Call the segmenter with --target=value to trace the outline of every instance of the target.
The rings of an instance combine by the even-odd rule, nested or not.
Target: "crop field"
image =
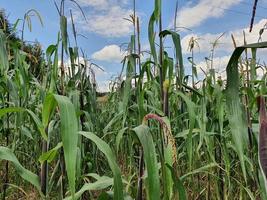
[[[103,200],[163,200],[267,200],[267,120],[265,99],[267,94],[267,69],[265,64],[259,63],[258,51],[267,47],[267,42],[259,40],[251,44],[247,43],[244,34],[244,45],[237,46],[234,34],[231,43],[235,48],[225,69],[226,76],[218,76],[212,63],[201,77],[194,61],[194,51],[197,46],[197,40],[192,37],[188,45],[192,56],[188,58],[183,55],[180,35],[176,28],[163,28],[162,23],[163,10],[162,5],[165,1],[153,0],[154,8],[146,25],[149,48],[145,53],[142,49],[143,45],[140,39],[140,20],[136,9],[127,21],[132,24],[133,32],[127,44],[127,50],[121,63],[121,73],[110,82],[109,92],[101,92],[97,90],[96,73],[93,69],[104,70],[96,63],[88,62],[85,54],[79,47],[78,35],[74,15],[64,6],[68,1],[80,11],[82,17],[86,17],[83,10],[75,0],[64,0],[55,2],[55,11],[59,15],[57,40],[44,50],[39,43],[28,43],[24,31],[32,28],[32,17],[38,20],[39,25],[44,23],[38,10],[30,9],[23,18],[16,21],[10,21],[4,11],[0,11],[0,199],[7,200],[28,199]],[[252,14],[251,29],[255,15],[257,2],[255,2]],[[264,28],[259,31],[259,38],[264,32]],[[22,31],[16,30],[19,25],[23,27]],[[212,52],[217,48],[215,40]],[[167,49],[166,40],[171,41]]]

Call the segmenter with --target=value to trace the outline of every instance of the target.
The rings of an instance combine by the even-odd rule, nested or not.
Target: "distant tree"
[[[43,56],[43,52],[40,43],[37,41],[33,42],[33,43],[22,41],[16,34],[15,30],[13,30],[13,26],[9,22],[6,15],[4,10],[0,10],[0,29],[3,30],[6,35],[7,35],[9,40],[12,45],[17,45],[18,49],[22,50],[26,53],[27,53],[26,61],[29,65],[29,70],[35,78],[40,79],[41,79],[40,73],[43,72],[44,60]]]
[[[15,41],[18,42],[20,41],[18,37],[16,36],[15,32],[12,32],[11,24],[9,22],[6,15],[4,10],[2,10],[4,9],[0,10],[0,29],[3,30],[6,35],[8,35],[8,36],[11,41]]]

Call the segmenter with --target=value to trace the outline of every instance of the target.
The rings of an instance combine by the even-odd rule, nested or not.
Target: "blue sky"
[[[215,68],[218,73],[223,73],[233,48],[231,40],[231,34],[235,35],[238,45],[242,45],[244,29],[248,42],[257,42],[259,29],[263,27],[267,21],[267,0],[259,0],[255,21],[255,25],[252,33],[248,33],[252,9],[253,0],[179,0],[179,6],[177,22],[178,27],[184,26],[191,30],[179,29],[181,37],[185,63],[189,70],[189,64],[186,59],[190,55],[187,48],[189,40],[193,37],[198,39],[199,47],[195,49],[195,60],[199,70],[200,68],[207,69],[207,64],[204,58],[209,57],[212,44],[223,32],[224,34],[215,50],[214,61]],[[120,72],[122,66],[120,62],[124,52],[120,52],[120,45],[129,42],[132,31],[132,25],[122,18],[128,18],[132,14],[133,0],[77,0],[82,7],[87,18],[86,22],[79,11],[72,3],[66,3],[66,15],[68,15],[70,9],[72,9],[78,32],[86,37],[79,37],[78,44],[86,53],[87,57],[105,69],[105,73],[96,69],[96,74],[100,90],[107,90],[109,80]],[[53,0],[1,0],[0,8],[4,8],[11,23],[19,18],[22,19],[25,12],[30,9],[36,9],[43,18],[44,26],[39,25],[37,18],[33,18],[33,29],[31,33],[26,27],[24,39],[28,41],[33,41],[37,40],[42,44],[44,49],[49,45],[56,42],[59,28],[59,23],[58,14]],[[148,21],[153,9],[154,0],[136,0],[136,9],[141,21],[141,33],[142,49],[148,49],[147,30]],[[173,28],[173,24],[176,0],[162,0],[163,4],[163,25],[164,29]],[[264,32],[262,39],[267,41],[267,36]],[[165,46],[171,46],[170,40],[167,40]],[[71,30],[69,34],[71,37]]]

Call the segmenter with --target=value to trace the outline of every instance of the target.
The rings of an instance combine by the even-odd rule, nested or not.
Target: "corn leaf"
[[[259,97],[260,99],[260,124],[259,141],[259,158],[262,171],[266,181],[267,175],[267,118],[266,113],[265,102],[264,97]]]
[[[61,35],[63,47],[66,53],[68,53],[68,47],[67,45],[68,41],[67,26],[67,18],[65,16],[61,15],[60,18],[60,25]]]
[[[7,44],[6,37],[3,31],[1,29],[0,31],[0,73],[3,74],[4,74],[4,72],[8,69],[9,65],[8,60],[8,56],[6,46]]]
[[[154,28],[154,24],[156,20],[155,16],[155,12],[154,11],[150,18],[148,28],[148,35],[150,47],[151,52],[155,65],[159,64],[158,63],[157,54],[155,44],[155,37]]]
[[[108,177],[101,177],[100,179],[93,183],[88,183],[84,184],[80,190],[76,193],[75,194],[74,199],[76,199],[80,198],[85,191],[97,190],[101,190],[106,188],[112,185],[113,183],[113,179]],[[71,197],[68,197],[63,200],[71,200]]]
[[[38,160],[39,160],[40,163],[44,163],[46,161],[49,163],[51,163],[55,157],[58,151],[62,146],[62,142],[61,142],[56,145],[57,146],[52,149],[44,153],[40,156]]]
[[[154,11],[156,20],[159,20],[161,13],[161,6],[162,8],[161,4],[161,0],[155,0],[155,6]]]
[[[160,200],[160,188],[159,173],[157,165],[157,160],[155,147],[153,141],[152,135],[149,132],[149,128],[145,125],[141,125],[133,129],[137,136],[143,148],[144,154],[144,159],[147,172],[148,176],[146,181],[147,183],[147,199],[152,200]]]
[[[227,110],[227,114],[231,131],[233,141],[235,145],[235,148],[239,157],[240,162],[243,174],[245,181],[247,181],[247,175],[245,166],[244,155],[244,151],[247,133],[247,124],[243,105],[241,105],[239,95],[239,79],[238,64],[239,58],[243,51],[247,48],[267,48],[267,42],[258,43],[254,44],[246,45],[236,48],[231,57],[227,66],[226,72],[227,72],[226,98]]]
[[[40,133],[43,138],[43,139],[47,140],[47,136],[45,132],[45,130],[40,120],[36,114],[35,114],[30,110],[18,107],[10,107],[8,108],[4,108],[0,109],[0,118],[5,115],[9,113],[18,112],[27,112],[34,122]]]
[[[74,196],[75,192],[76,158],[77,154],[78,132],[78,122],[74,106],[71,102],[68,97],[52,94],[47,94],[47,95],[44,101],[42,117],[42,123],[44,126],[48,126],[50,116],[56,105],[58,105],[60,114],[60,130],[64,154],[69,185],[72,196]]]
[[[114,153],[112,151],[108,144],[102,140],[97,136],[93,133],[87,132],[80,132],[80,134],[94,142],[97,146],[100,151],[105,155],[108,161],[110,167],[113,173],[114,177],[114,199],[121,200],[119,199],[123,199],[123,187],[120,169],[116,162],[116,158]]]
[[[78,123],[76,114],[74,106],[71,102],[68,97],[63,96],[59,95],[54,95],[55,100],[56,100],[59,107],[60,115],[60,119],[61,129],[60,127],[61,136],[63,147],[67,173],[69,185],[72,196],[74,196],[75,191],[75,187],[76,163],[77,150],[78,136]]]
[[[25,180],[29,182],[33,185],[39,190],[37,191],[41,191],[40,182],[39,183],[39,178],[37,175],[26,169],[21,165],[17,158],[12,151],[8,148],[0,146],[0,160],[6,160],[12,162],[15,168],[17,173]]]
[[[175,54],[177,61],[178,59],[179,66],[180,70],[179,68],[179,80],[181,85],[182,83],[182,82],[184,75],[183,57],[182,53],[181,42],[180,35],[177,33],[173,31],[167,30],[162,31],[160,34],[159,33],[160,37],[166,37],[167,35],[171,35],[172,37],[173,42],[175,47]]]

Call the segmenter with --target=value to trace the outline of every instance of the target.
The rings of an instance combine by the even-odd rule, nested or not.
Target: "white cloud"
[[[218,77],[219,77],[220,75],[221,79],[226,80],[226,68],[228,63],[230,59],[230,55],[226,55],[228,56],[216,57],[213,60],[213,68],[215,71],[215,76]],[[199,78],[202,79],[204,75],[203,70],[205,73],[209,73],[208,72],[211,67],[211,61],[209,60],[205,61],[207,62],[203,61],[196,63],[196,66]],[[264,72],[262,68],[258,68],[257,70],[257,74],[258,78],[260,78],[262,77]],[[260,63],[261,63],[260,60],[256,60]]]
[[[226,77],[226,71],[225,71],[231,55],[234,49],[234,46],[232,41],[231,34],[234,36],[237,46],[240,46],[244,44],[244,38],[243,31],[245,34],[247,43],[257,43],[259,38],[259,31],[266,25],[267,19],[263,19],[254,24],[253,32],[249,33],[249,28],[242,28],[234,30],[230,32],[227,32],[219,39],[218,44],[215,49],[213,63],[213,67],[215,70],[217,76],[221,76],[224,80]],[[212,47],[212,43],[219,37],[224,33],[219,33],[213,34],[207,33],[205,34],[189,34],[184,37],[181,42],[183,50],[183,53],[189,54],[188,45],[191,37],[198,38],[198,41],[200,48],[199,50],[197,46],[194,51],[196,55],[197,52],[204,54],[204,56],[209,57],[211,52]],[[203,74],[202,69],[206,72],[210,69],[211,65],[211,60],[205,60],[207,61],[197,62],[196,65],[200,80],[203,76]],[[266,61],[266,49],[261,49],[263,50],[258,50],[257,54],[260,62]],[[262,33],[262,41],[267,41],[267,32]],[[259,72],[259,74],[263,72]]]
[[[85,7],[92,7],[99,10],[104,10],[108,9],[110,5],[116,5],[114,4],[120,5],[118,4],[122,5],[126,5],[127,4],[129,0],[76,0],[77,4],[78,2],[80,6]]]
[[[253,30],[250,34],[249,32],[249,28],[243,28],[234,30],[230,32],[227,32],[219,39],[218,44],[216,47],[215,52],[219,52],[230,53],[234,50],[234,46],[232,41],[231,34],[234,36],[237,46],[240,46],[244,44],[244,40],[243,31],[245,32],[246,38],[247,43],[254,43],[258,42],[260,29],[264,27],[267,21],[267,19],[263,19],[256,23],[254,25]],[[197,40],[199,44],[199,50],[196,46],[195,51],[196,52],[205,53],[209,53],[212,48],[212,43],[224,33],[220,33],[214,34],[207,33],[205,34],[189,34],[182,38],[181,43],[183,50],[184,53],[189,53],[188,46],[191,37],[198,38]],[[262,36],[262,41],[267,41],[267,33],[264,32]]]
[[[96,60],[102,61],[115,62],[119,62],[123,59],[124,55],[124,52],[122,52],[119,46],[115,45],[109,45],[107,46],[106,46],[100,50],[92,54],[92,58]]]
[[[106,9],[108,6],[108,0],[78,0],[77,2],[83,7],[87,7],[87,6],[96,8],[97,9]]]
[[[89,60],[87,59],[82,58],[84,57],[79,57],[79,63],[82,64],[87,67],[86,69],[86,73],[89,74],[93,72],[96,77],[96,78],[105,76],[110,75],[105,69],[103,66],[96,65]],[[65,71],[67,74],[71,68],[71,63],[70,59],[66,59],[64,63]],[[78,66],[77,68],[78,62],[78,58],[75,63],[76,65],[75,69],[75,73],[79,72],[78,71]],[[58,61],[58,64],[61,65],[61,61]]]
[[[106,72],[103,66],[99,66],[103,69],[99,69],[98,67],[92,65],[92,71],[93,69],[96,76],[97,77],[105,76],[109,74],[107,71]]]
[[[84,31],[88,32],[92,32],[101,35],[105,37],[120,37],[125,36],[132,32],[132,23],[123,18],[130,18],[130,15],[134,13],[131,9],[125,8],[125,6],[128,0],[78,0],[84,8],[90,7],[90,9],[85,10],[86,20],[82,17],[82,12],[75,10],[74,15],[75,23],[79,25],[78,28]]]
[[[219,37],[220,37],[221,33],[215,34],[205,33],[207,34],[189,34],[182,38],[181,43],[183,50],[184,53],[189,53],[189,48],[188,48],[191,38],[193,38],[195,39],[197,44],[195,44],[194,52],[205,52],[205,53],[210,51],[212,47],[212,43]],[[222,42],[223,38],[222,37],[219,41],[220,46],[221,48],[223,44]],[[227,43],[229,42],[231,41],[227,41]]]
[[[185,7],[180,10],[177,17],[177,24],[175,24],[179,27],[184,26],[182,27],[192,28],[201,25],[201,23],[210,18],[216,18],[221,17],[225,12],[224,8],[225,9],[229,8],[232,6],[239,4],[242,0],[201,0],[195,5],[189,4]]]
[[[111,37],[119,37],[124,36],[128,34],[132,31],[132,24],[128,21],[122,18],[129,18],[129,17],[132,13],[132,11],[130,10],[123,9],[118,6],[115,6],[110,8],[110,10],[106,12],[102,15],[94,15],[90,16],[90,18],[88,22],[88,25],[83,27],[86,30],[91,31],[104,36]]]
[[[197,63],[196,64],[197,71],[200,76],[204,75],[203,74],[203,70],[206,74],[210,68],[211,70],[211,64],[213,68],[214,69],[217,76],[221,76],[224,79],[226,76],[226,71],[225,71],[230,58],[230,56],[223,56],[221,57],[217,57],[213,58],[213,62],[209,61],[211,60],[204,61]]]
[[[97,81],[97,91],[100,92],[109,92],[110,91],[109,87],[110,81],[108,80],[104,80],[106,81]]]

